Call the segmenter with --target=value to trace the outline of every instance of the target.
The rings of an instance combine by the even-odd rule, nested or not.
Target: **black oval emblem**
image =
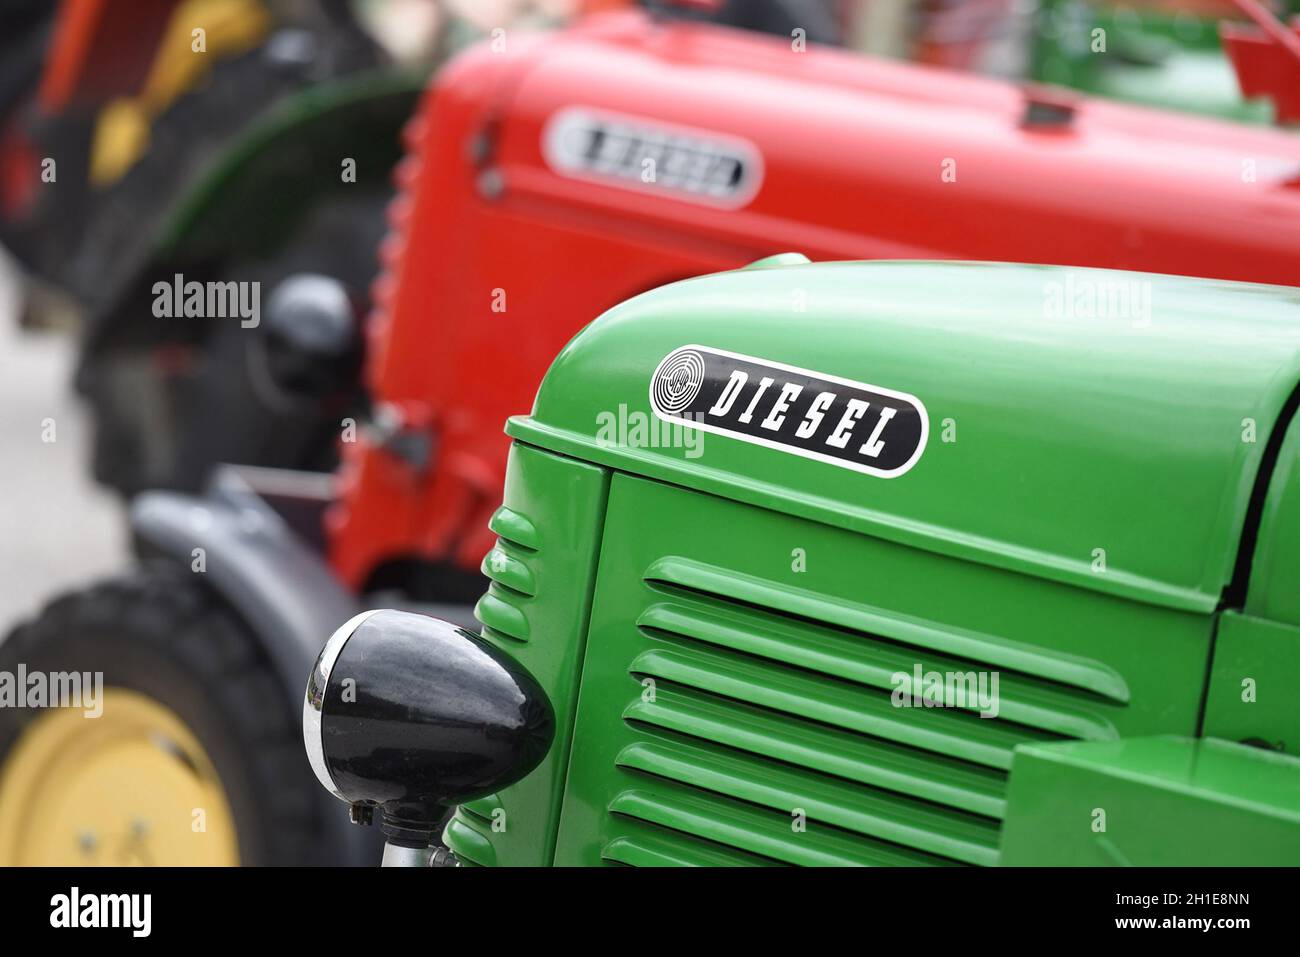
[[[542,153],[550,167],[560,174],[700,203],[730,207],[744,206],[754,198],[763,179],[763,164],[758,148],[746,140],[719,132],[676,126],[661,121],[585,107],[567,107],[549,117],[542,135]]]
[[[690,344],[674,350],[661,361],[652,375],[649,392],[652,410],[661,419],[889,479],[906,473],[920,458],[928,438],[928,415],[921,400],[910,394],[753,357]]]

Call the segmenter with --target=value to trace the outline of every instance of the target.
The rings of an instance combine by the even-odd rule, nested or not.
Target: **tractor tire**
[[[294,865],[327,863],[314,778],[301,747],[298,700],[289,701],[251,630],[196,575],[170,565],[158,565],[57,599],[0,643],[0,673],[102,672],[101,714],[96,718],[64,708],[0,707],[0,802],[7,810],[0,828],[0,864],[191,864]]]
[[[155,119],[149,133],[149,148],[115,184],[88,196],[89,211],[68,242],[52,249],[54,261],[62,265],[58,277],[94,314],[118,304],[153,254],[163,224],[223,148],[284,100],[307,88],[321,71],[339,75],[371,66],[376,58],[371,43],[360,34],[317,36],[317,43],[329,51],[325,63],[283,63],[270,54],[272,42],[216,63],[206,81],[183,94]]]

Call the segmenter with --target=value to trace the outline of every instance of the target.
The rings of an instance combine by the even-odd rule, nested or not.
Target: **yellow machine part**
[[[23,731],[0,771],[0,866],[87,866],[91,865],[232,866],[240,862],[233,814],[223,786],[208,755],[196,736],[175,713],[145,694],[121,688],[105,688],[102,697],[102,712],[96,717],[70,707],[48,710]]]
[[[181,96],[205,80],[214,61],[245,52],[260,43],[271,27],[271,16],[261,0],[185,0],[172,15],[141,93],[133,97],[118,98],[102,109],[97,120],[90,165],[91,184],[102,188],[120,179],[148,149],[150,129],[156,117]]]

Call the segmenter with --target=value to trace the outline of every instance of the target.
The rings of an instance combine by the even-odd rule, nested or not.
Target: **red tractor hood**
[[[707,25],[652,21],[637,13],[597,17],[532,46],[500,135],[498,159],[510,202],[542,202],[570,217],[583,213],[688,230],[696,236],[777,250],[796,248],[818,258],[978,258],[1125,268],[1294,285],[1300,270],[1300,136],[1090,99],[1065,90],[1040,88],[814,47],[798,53],[788,41]],[[641,181],[646,157],[685,166],[719,160],[728,163],[741,156],[750,164],[749,179],[734,195],[702,197],[666,185]],[[604,138],[608,153],[582,159],[583,136]],[[570,156],[553,147],[567,135]]]

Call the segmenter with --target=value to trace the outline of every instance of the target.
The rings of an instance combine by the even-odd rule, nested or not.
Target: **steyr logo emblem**
[[[703,384],[705,366],[703,355],[692,349],[681,349],[673,353],[661,363],[655,374],[652,389],[654,406],[657,413],[661,410],[669,415],[675,415],[688,408],[697,397]]]
[[[928,439],[928,415],[922,401],[914,395],[763,359],[697,345],[687,345],[670,352],[658,365],[651,378],[649,396],[652,409],[660,419],[880,477],[891,478],[904,474],[919,460]]]

